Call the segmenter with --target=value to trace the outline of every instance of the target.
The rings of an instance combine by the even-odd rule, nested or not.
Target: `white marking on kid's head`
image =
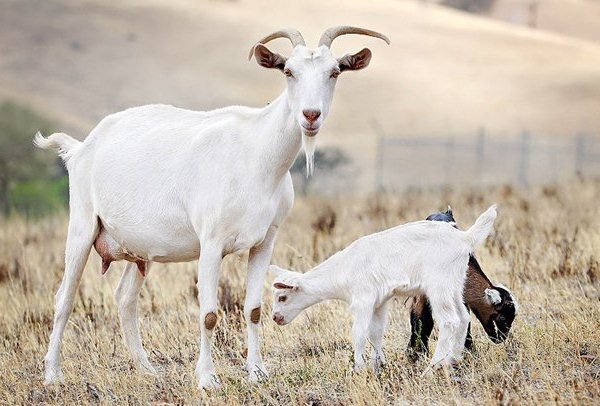
[[[494,331],[496,336],[500,335],[499,334],[499,330],[495,321],[492,321],[492,323],[494,327]]]
[[[502,300],[500,294],[497,290],[493,289],[487,288],[485,290],[485,294],[491,304],[496,305],[500,304]]]

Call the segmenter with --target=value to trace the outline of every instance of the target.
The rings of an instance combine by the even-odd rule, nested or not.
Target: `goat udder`
[[[102,276],[107,272],[112,261],[116,260],[115,256],[117,253],[114,249],[109,242],[108,238],[110,238],[107,233],[102,229],[100,233],[94,242],[94,247],[97,252],[100,256],[102,260]]]
[[[146,261],[129,254],[102,228],[94,243],[94,248],[100,256],[102,260],[102,276],[108,271],[110,264],[114,261],[122,260],[124,259],[130,262],[135,262],[141,275],[146,276]]]

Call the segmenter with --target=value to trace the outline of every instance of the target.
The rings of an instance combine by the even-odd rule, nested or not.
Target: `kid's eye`
[[[332,78],[336,78],[340,75],[341,71],[337,69],[336,69],[332,71],[330,77]]]
[[[289,77],[293,77],[293,76],[292,72],[288,69],[286,67],[283,72],[285,76]]]
[[[281,296],[278,298],[278,302],[285,302],[287,300],[287,296]]]

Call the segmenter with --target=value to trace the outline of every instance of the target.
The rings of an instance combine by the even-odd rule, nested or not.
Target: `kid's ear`
[[[485,294],[487,299],[490,304],[497,305],[501,303],[502,301],[501,297],[499,292],[495,289],[486,288],[485,290]]]
[[[297,290],[297,286],[293,286],[285,283],[279,282],[275,282],[273,285],[274,288],[279,289],[286,289]]]

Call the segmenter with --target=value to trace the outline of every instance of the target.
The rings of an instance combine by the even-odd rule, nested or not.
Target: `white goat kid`
[[[34,141],[37,147],[58,149],[68,168],[70,187],[70,217],[65,256],[65,273],[56,297],[54,324],[45,361],[45,384],[54,383],[64,378],[60,367],[60,347],[65,326],[72,309],[75,294],[92,244],[102,257],[104,273],[112,260],[129,260],[116,292],[119,314],[126,343],[137,365],[146,372],[156,373],[143,349],[137,323],[137,299],[150,262],[175,262],[199,259],[198,279],[201,325],[201,341],[196,373],[201,388],[218,387],[211,349],[213,330],[217,321],[217,290],[221,260],[227,254],[249,249],[247,288],[244,312],[248,330],[248,353],[246,366],[253,381],[267,375],[260,353],[259,326],[262,290],[278,227],[287,215],[293,203],[293,189],[289,170],[303,143],[309,159],[307,169],[311,170],[314,139],[328,113],[337,77],[341,71],[362,69],[368,65],[371,54],[368,49],[336,59],[329,48],[334,38],[346,34],[362,34],[390,41],[380,33],[352,27],[334,27],[325,31],[317,49],[308,49],[297,30],[282,30],[264,38],[251,50],[262,67],[280,69],[287,76],[287,89],[266,108],[234,106],[207,112],[190,111],[165,105],[149,105],[130,109],[105,117],[82,143],[60,132],[45,138],[37,134]],[[280,37],[289,39],[295,47],[289,59],[271,52],[262,44]]]
[[[313,304],[330,299],[343,300],[349,304],[353,319],[354,369],[358,370],[364,367],[366,362],[364,354],[367,338],[373,347],[371,363],[376,370],[384,361],[382,338],[387,323],[388,303],[393,296],[426,295],[430,302],[433,315],[440,327],[439,341],[429,366],[453,365],[460,360],[469,322],[469,314],[463,303],[463,290],[470,253],[484,242],[491,230],[497,212],[494,204],[478,218],[473,226],[465,232],[458,230],[448,223],[431,221],[420,221],[409,223],[361,238],[304,274],[283,269],[273,265],[269,268],[276,276],[273,285],[273,320],[282,326],[290,322],[302,311]]]

